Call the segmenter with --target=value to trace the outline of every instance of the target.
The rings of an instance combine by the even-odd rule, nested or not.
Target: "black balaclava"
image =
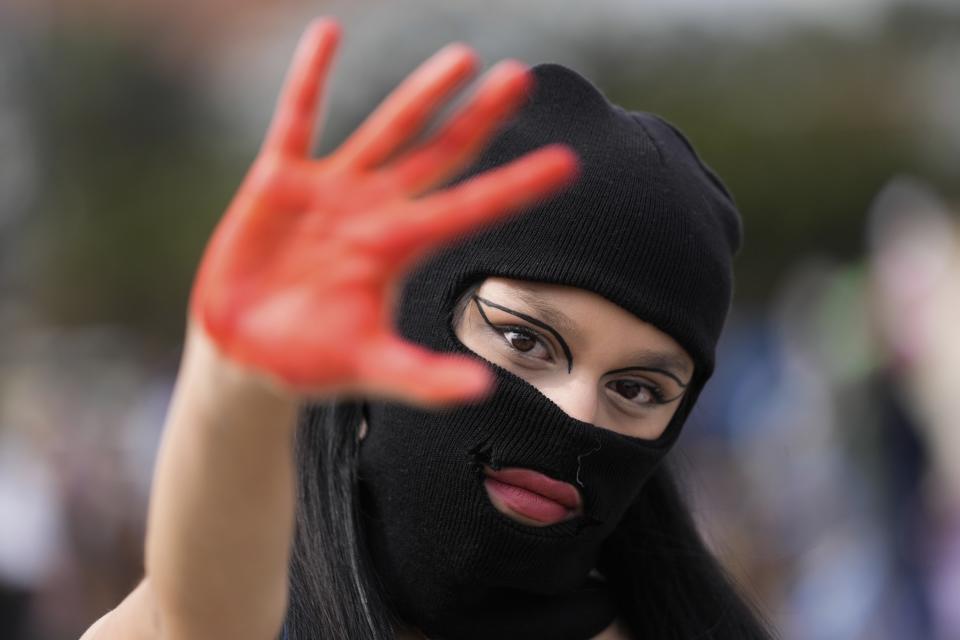
[[[730,195],[677,129],[655,115],[627,111],[609,102],[593,85],[573,71],[554,63],[533,67],[536,85],[528,102],[504,127],[480,159],[454,183],[554,141],[571,145],[581,159],[581,175],[572,187],[497,225],[466,235],[420,264],[407,278],[398,304],[398,328],[402,336],[438,351],[472,353],[457,339],[451,320],[455,302],[464,289],[490,276],[569,285],[597,293],[673,337],[693,359],[696,369],[681,403],[663,435],[655,440],[637,439],[572,418],[528,382],[491,362],[496,390],[481,402],[439,410],[420,409],[394,402],[370,401],[367,406],[368,433],[360,449],[360,486],[366,541],[379,577],[402,618],[434,639],[538,638],[584,640],[609,625],[617,613],[602,581],[592,572],[598,551],[672,444],[714,366],[714,349],[729,307],[732,291],[731,260],[740,243],[740,220]],[[482,466],[530,468],[580,488],[584,515],[553,525],[535,528],[511,520],[492,507],[483,484]]]

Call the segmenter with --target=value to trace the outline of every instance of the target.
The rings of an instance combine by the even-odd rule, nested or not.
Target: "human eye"
[[[669,401],[660,386],[649,381],[632,378],[620,378],[607,383],[606,387],[615,393],[619,401],[641,408],[649,408],[653,406],[664,404]]]
[[[510,351],[523,358],[544,361],[548,361],[552,359],[551,351],[546,342],[536,331],[526,327],[515,325],[493,325],[493,330],[503,338],[504,343]]]

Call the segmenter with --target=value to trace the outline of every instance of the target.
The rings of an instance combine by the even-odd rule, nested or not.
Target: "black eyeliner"
[[[492,325],[479,303],[482,301],[483,303],[511,314],[546,330],[550,332],[558,341],[568,361],[568,373],[572,372],[572,354],[566,342],[556,330],[547,324],[535,318],[495,303],[477,295],[472,295],[473,299],[484,320],[489,324]]]
[[[680,381],[680,379],[672,372],[662,369],[654,367],[631,366],[606,372],[610,374],[622,373],[635,370],[656,372],[667,376],[675,380],[681,388],[686,389],[688,385]]]
[[[673,397],[668,399],[663,397],[662,391],[658,385],[654,385],[655,389],[650,387],[649,385],[641,385],[649,389],[648,390],[655,396],[656,400],[653,404],[659,405],[663,405],[671,403],[682,397],[686,393],[684,391]]]

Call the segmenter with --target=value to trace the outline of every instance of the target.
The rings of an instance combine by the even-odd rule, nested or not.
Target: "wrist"
[[[300,401],[299,396],[281,382],[264,373],[245,366],[231,359],[223,353],[201,326],[191,321],[188,326],[185,344],[178,381],[179,392],[186,396],[194,407],[200,411],[206,423],[219,423],[235,425],[239,422],[262,421],[292,423]]]

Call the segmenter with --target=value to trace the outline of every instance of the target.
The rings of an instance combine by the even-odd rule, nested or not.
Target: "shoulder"
[[[161,638],[159,618],[148,579],[145,578],[118,606],[101,617],[82,635],[80,640],[152,640]]]
[[[591,640],[632,640],[632,637],[621,619],[618,618],[613,621],[613,623],[598,635]]]

